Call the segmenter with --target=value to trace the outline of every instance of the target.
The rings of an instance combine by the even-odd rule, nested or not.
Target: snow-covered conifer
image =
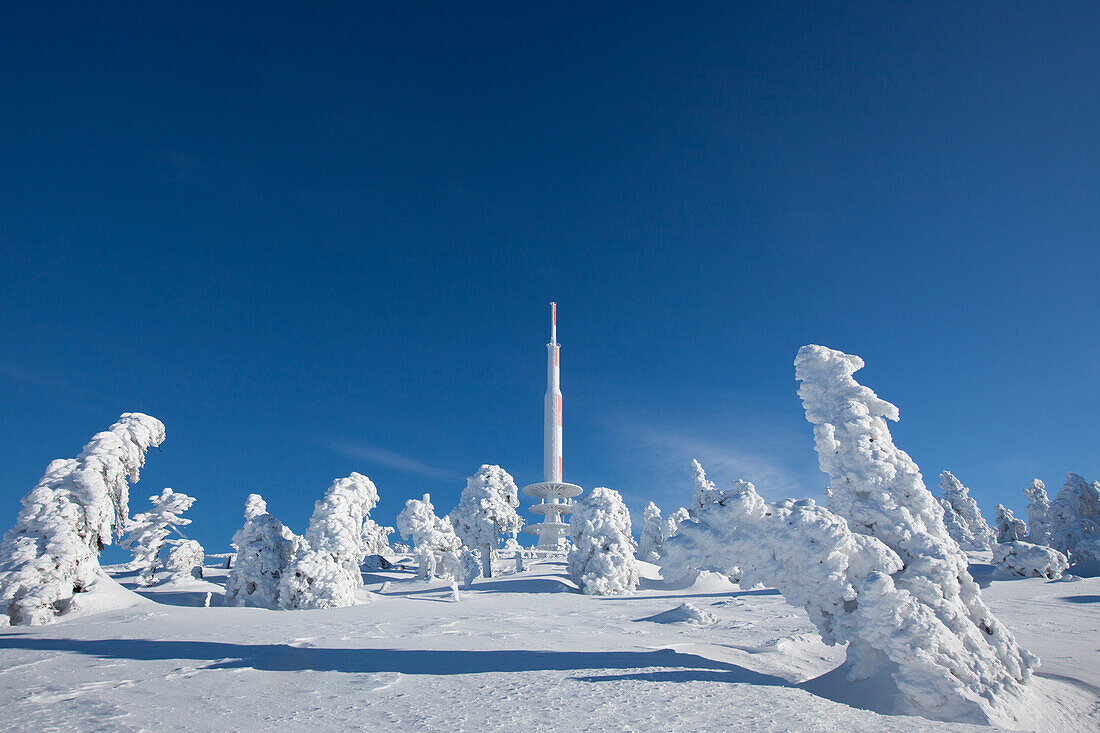
[[[596,487],[585,497],[575,503],[575,511],[569,525],[573,547],[568,556],[569,575],[584,593],[592,595],[611,595],[629,592],[637,587],[639,581],[629,514],[619,492],[603,487]]]
[[[259,494],[253,493],[246,496],[245,511],[244,513],[246,521],[258,516],[268,513],[266,502]]]
[[[939,486],[944,492],[941,502],[950,519],[946,520],[949,531],[956,528],[961,534],[952,536],[963,550],[981,551],[990,549],[995,541],[995,533],[983,517],[976,502],[969,494],[969,489],[965,486],[949,471],[942,471]]]
[[[1068,560],[1063,554],[1052,548],[1021,541],[1011,541],[996,545],[993,554],[993,565],[1005,572],[1025,577],[1041,577],[1051,579],[1060,579],[1069,566]]]
[[[464,545],[480,553],[483,575],[489,578],[492,574],[492,561],[502,537],[514,537],[524,523],[515,509],[519,506],[518,489],[512,476],[498,465],[482,465],[474,476],[469,477],[457,507],[448,515],[456,533]]]
[[[70,608],[74,593],[86,590],[100,573],[98,552],[120,535],[128,518],[129,482],[137,482],[149,447],[159,446],[166,436],[162,422],[142,413],[125,413],[106,431],[97,433],[75,459],[52,460],[38,484],[25,496],[15,525],[6,533],[0,545],[0,610],[8,615],[11,624],[46,624]]]
[[[1014,516],[1013,512],[999,503],[996,509],[996,524],[997,543],[1006,543],[1024,540],[1028,532],[1026,523]]]
[[[650,501],[643,511],[644,524],[640,534],[638,553],[640,559],[652,563],[657,562],[659,558],[659,553],[663,539],[663,525],[660,508],[654,503]]]
[[[363,549],[367,555],[374,555],[387,556],[395,554],[394,548],[390,546],[389,536],[395,532],[394,528],[380,525],[368,517],[364,522],[363,531]]]
[[[693,459],[692,466],[695,487],[691,521],[678,522],[677,531],[672,536],[682,536],[679,542],[670,543],[666,536],[659,561],[662,576],[666,581],[693,580],[700,571],[717,572],[736,582],[741,578],[741,568],[734,562],[730,562],[730,555],[726,548],[715,548],[706,533],[693,532],[694,525],[700,522],[713,511],[717,511],[728,504],[748,501],[752,503],[757,495],[752,483],[741,480],[735,481],[731,490],[719,491],[709,479],[699,461]]]
[[[685,507],[679,507],[676,511],[671,514],[665,519],[662,530],[662,535],[664,539],[674,536],[678,531],[679,527],[682,523],[690,520],[690,511]]]
[[[1100,482],[1087,483],[1081,476],[1071,472],[1067,474],[1065,483],[1051,503],[1050,512],[1051,546],[1070,557],[1071,563],[1076,561],[1074,556],[1078,551],[1078,545],[1087,539],[1098,534],[1100,526]]]
[[[131,549],[133,557],[129,567],[139,571],[138,580],[139,585],[152,585],[155,581],[155,572],[161,565],[161,553],[171,532],[191,523],[191,519],[186,519],[180,516],[194,504],[195,498],[165,487],[160,494],[148,497],[152,505],[150,510],[137,514],[125,525],[128,533],[122,545]]]
[[[1049,516],[1051,503],[1046,492],[1044,483],[1038,479],[1033,479],[1030,484],[1023,492],[1028,501],[1028,533],[1027,542],[1034,544],[1049,546],[1051,541],[1050,520]]]
[[[467,547],[463,546],[455,550],[444,551],[441,555],[441,561],[437,567],[441,578],[452,581],[468,588],[472,585],[473,581],[482,576],[482,564],[478,552]]]
[[[906,600],[890,612],[909,635],[918,627],[924,642],[919,645],[929,655],[930,665],[908,666],[911,662],[894,656],[895,650],[877,645],[873,636],[863,634],[849,645],[850,677],[863,680],[897,663],[894,677],[909,709],[933,718],[966,719],[978,710],[986,719],[998,716],[1003,698],[1019,693],[1038,660],[1021,648],[987,608],[968,569],[967,560],[946,530],[942,507],[925,487],[918,467],[907,454],[895,446],[885,420],[898,420],[898,409],[851,376],[864,365],[861,358],[816,345],[801,348],[795,361],[800,396],[808,419],[813,425],[820,466],[830,477],[828,508],[845,519],[852,532],[877,539],[898,556],[903,564],[898,570],[884,570],[874,584],[874,593],[903,591],[897,598]]]
[[[408,500],[405,508],[397,517],[397,528],[403,538],[412,541],[421,579],[427,580],[437,575],[443,575],[445,571],[443,567],[443,553],[456,551],[461,547],[461,543],[448,519],[438,517],[430,500],[430,494],[425,493],[420,500],[412,499]]]
[[[243,527],[235,533],[232,543],[236,550],[236,559],[227,579],[225,598],[225,605],[249,606],[276,608],[279,604],[279,590],[282,577],[295,558],[300,542],[296,536],[276,518],[266,512],[266,505],[258,495],[251,494],[246,505],[246,521]],[[256,513],[262,505],[263,513]]]
[[[165,569],[169,575],[169,580],[176,581],[189,579],[194,577],[194,571],[198,568],[198,576],[202,578],[202,567],[205,557],[203,548],[197,541],[189,539],[181,539],[174,541],[165,563]]]
[[[282,608],[336,608],[355,604],[357,590],[362,587],[361,564],[367,553],[364,530],[370,512],[378,502],[377,490],[371,479],[354,471],[349,477],[336,479],[320,500],[316,502],[310,522],[293,564],[282,576],[279,603]]]
[[[690,515],[695,518],[704,511],[707,506],[713,504],[721,498],[722,492],[709,480],[703,467],[698,460],[692,459],[693,481],[693,492],[692,505],[690,509]]]

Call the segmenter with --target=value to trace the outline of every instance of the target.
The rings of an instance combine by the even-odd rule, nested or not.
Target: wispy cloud
[[[41,374],[30,372],[10,364],[0,363],[0,381],[11,381],[31,387],[52,401],[78,411],[102,417],[118,414],[90,402],[86,398],[90,396],[98,400],[99,396],[77,388],[67,382]]]
[[[441,469],[428,465],[408,456],[377,446],[346,440],[317,440],[320,446],[335,453],[385,466],[403,472],[428,478],[453,480],[462,478],[458,473]]]
[[[769,422],[760,418],[746,418],[732,431],[721,428],[707,429],[698,425],[653,421],[620,415],[604,422],[616,452],[630,459],[621,466],[625,497],[629,492],[636,502],[651,500],[683,504],[691,497],[691,459],[698,459],[716,484],[723,486],[736,479],[752,481],[764,497],[770,500],[785,498],[820,497],[828,479],[818,471],[811,440],[788,425]]]
[[[821,488],[808,485],[806,477],[775,456],[771,455],[733,448],[723,443],[664,428],[635,426],[635,430],[640,440],[654,449],[654,460],[662,463],[665,469],[675,469],[687,476],[691,459],[699,459],[712,479],[721,484],[728,480],[741,479],[752,481],[765,493],[791,495],[803,493],[819,493]]]

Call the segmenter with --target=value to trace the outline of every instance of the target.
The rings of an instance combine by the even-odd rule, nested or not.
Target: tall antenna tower
[[[525,532],[538,535],[538,548],[543,549],[557,549],[563,545],[568,532],[568,524],[564,516],[574,511],[570,499],[582,493],[582,487],[562,481],[562,394],[560,388],[560,347],[556,338],[556,303],[551,302],[551,339],[548,345],[548,366],[547,389],[544,401],[544,450],[543,481],[525,487],[521,490],[527,495],[541,500],[531,507],[531,512],[543,516],[542,522],[524,527]]]

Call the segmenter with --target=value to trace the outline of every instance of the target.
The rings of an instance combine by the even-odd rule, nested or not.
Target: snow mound
[[[992,563],[999,569],[1007,573],[1024,577],[1041,577],[1051,579],[1060,579],[1069,566],[1068,561],[1064,555],[1051,548],[1020,541],[1014,541],[995,545]]]
[[[712,625],[718,622],[718,617],[690,603],[685,602],[676,607],[654,615],[637,620],[663,624],[682,623],[701,625]]]

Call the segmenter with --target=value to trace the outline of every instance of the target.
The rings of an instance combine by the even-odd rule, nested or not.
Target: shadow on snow
[[[708,680],[776,686],[792,686],[786,680],[731,664],[668,649],[647,651],[449,650],[349,649],[302,648],[285,645],[253,645],[200,641],[103,639],[97,640],[57,639],[7,634],[0,637],[0,649],[17,649],[74,653],[101,659],[154,660],[190,660],[210,662],[206,669],[232,669],[249,668],[264,671],[326,671],[352,673],[393,672],[410,675],[450,675],[500,672],[667,669],[619,675],[584,676],[575,679],[591,682],[628,680],[673,681]]]

